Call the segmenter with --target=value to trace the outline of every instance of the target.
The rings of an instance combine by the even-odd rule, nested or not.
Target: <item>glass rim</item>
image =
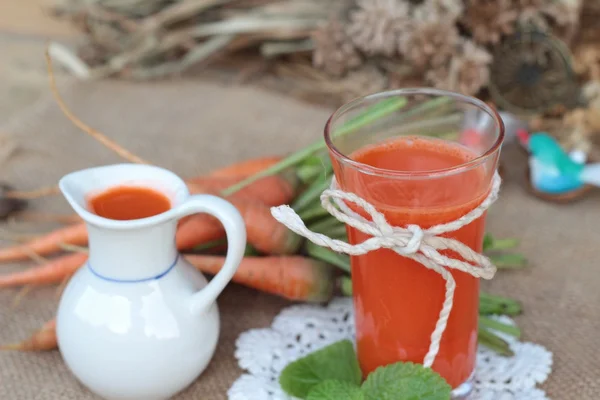
[[[330,116],[326,122],[324,132],[325,142],[330,151],[340,160],[358,169],[363,170],[375,175],[403,178],[432,178],[441,177],[469,170],[483,163],[491,156],[499,150],[505,138],[505,127],[502,119],[496,110],[483,101],[474,97],[461,94],[456,92],[432,88],[405,88],[385,91],[359,97],[337,108]],[[333,142],[331,132],[335,121],[346,112],[367,101],[396,97],[404,97],[421,94],[428,95],[432,97],[439,97],[446,96],[474,106],[489,114],[495,122],[498,135],[494,143],[482,154],[464,163],[449,168],[421,171],[400,171],[376,167],[353,160],[337,148]]]

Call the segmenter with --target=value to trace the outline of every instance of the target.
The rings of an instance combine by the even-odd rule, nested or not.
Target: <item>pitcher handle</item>
[[[209,195],[194,195],[176,209],[175,213],[179,219],[192,214],[201,213],[206,213],[211,215],[218,219],[224,227],[226,234],[228,245],[228,249],[224,264],[221,269],[205,287],[192,296],[191,305],[192,312],[197,314],[203,312],[214,302],[235,274],[244,255],[246,244],[246,229],[245,224],[238,210],[230,203],[220,197]]]

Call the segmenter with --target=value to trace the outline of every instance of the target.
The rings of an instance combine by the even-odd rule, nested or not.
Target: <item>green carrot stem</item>
[[[348,240],[347,234],[347,230],[345,225],[341,225],[331,229],[323,233],[333,239],[336,239],[346,241]]]
[[[352,287],[352,281],[350,277],[348,276],[341,276],[339,280],[340,290],[341,288],[342,295],[348,297],[352,296],[353,292]]]
[[[327,210],[326,210],[322,207],[320,203],[319,203],[312,206],[311,207],[298,213],[298,214],[303,221],[307,221],[312,219],[324,217],[330,215]]]
[[[520,339],[521,336],[521,330],[516,326],[508,324],[503,323],[494,319],[484,316],[479,316],[479,325],[487,329],[502,332]]]
[[[331,250],[318,246],[311,242],[308,242],[306,248],[308,255],[313,258],[323,261],[340,268],[346,272],[350,272],[350,262],[348,257],[334,252]]]
[[[514,353],[507,342],[492,332],[481,326],[478,331],[478,342],[501,355],[508,356],[514,356]]]
[[[301,162],[318,151],[326,148],[325,142],[320,140],[311,145],[292,154],[273,166],[245,179],[238,183],[233,185],[226,189],[220,194],[225,197],[229,196],[261,178],[278,173]],[[407,102],[406,98],[391,98],[380,102],[367,109],[356,117],[346,122],[335,134],[341,136],[366,125],[405,106]]]
[[[296,171],[298,177],[303,184],[307,184],[314,181],[317,178],[323,173],[323,169],[321,166],[309,165],[304,166],[299,166]]]
[[[297,177],[305,184],[309,184],[321,177],[325,179],[329,176],[332,169],[331,161],[327,152],[323,151],[317,151],[316,153],[308,157],[299,164],[296,168]]]
[[[333,132],[333,136],[338,137],[363,127],[406,106],[408,100],[403,97],[390,97],[379,102],[370,107],[345,123]]]
[[[317,179],[303,192],[297,197],[291,207],[297,212],[299,212],[306,209],[314,203],[319,198],[323,191],[329,187],[331,183],[331,179]]]
[[[193,248],[193,252],[198,253],[200,253],[208,251],[220,246],[225,245],[227,244],[227,240],[224,238],[220,239],[216,239],[205,243],[203,243]]]
[[[260,252],[250,244],[247,244],[246,247],[244,254],[244,256],[256,256],[260,255]]]
[[[340,226],[344,226],[343,224],[333,217],[326,217],[313,224],[308,224],[308,228],[315,232],[325,234],[331,230]]]
[[[306,157],[323,148],[324,144],[325,143],[317,142],[299,151],[292,154],[276,164],[235,184],[224,190],[221,194],[225,197],[232,195],[243,188],[264,177],[274,175],[303,161]]]

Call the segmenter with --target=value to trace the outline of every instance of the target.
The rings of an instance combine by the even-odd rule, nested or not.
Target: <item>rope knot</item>
[[[416,253],[420,250],[424,236],[423,230],[417,225],[408,225],[406,229],[412,234],[407,244],[402,248],[396,248],[395,250],[402,255],[406,256],[411,255]]]
[[[476,252],[460,241],[442,235],[455,231],[481,217],[498,196],[501,180],[496,171],[489,194],[481,204],[463,216],[451,222],[434,226],[424,230],[420,226],[413,224],[403,227],[394,227],[387,222],[385,216],[371,204],[355,194],[338,190],[334,177],[330,188],[321,193],[321,205],[337,220],[370,236],[366,241],[353,245],[309,230],[299,216],[288,206],[273,207],[271,211],[274,218],[296,233],[321,246],[327,247],[337,252],[355,256],[362,255],[383,248],[391,249],[400,255],[413,260],[441,275],[446,282],[445,299],[434,331],[431,336],[431,344],[422,364],[426,367],[431,367],[439,350],[442,335],[446,327],[453,303],[454,292],[456,285],[450,270],[458,270],[478,278],[492,279],[497,269],[487,257]],[[459,258],[452,258],[443,253],[450,251],[457,254]]]

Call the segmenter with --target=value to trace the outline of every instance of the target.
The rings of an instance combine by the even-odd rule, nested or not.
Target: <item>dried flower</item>
[[[359,69],[352,71],[343,79],[342,84],[341,98],[343,102],[348,102],[358,97],[379,92],[386,89],[388,86],[388,79],[375,65],[366,65]]]
[[[373,55],[380,54],[388,56],[392,56],[396,53],[398,46],[398,38],[407,30],[410,23],[410,6],[405,0],[357,0],[357,8],[351,11],[349,15],[350,22],[347,31],[356,47],[367,54]]]
[[[553,32],[560,38],[567,42],[572,41],[579,27],[580,15],[581,17],[582,4],[581,0],[556,0],[550,2],[541,8],[541,12],[550,22],[550,26]]]
[[[594,44],[586,44],[580,46],[575,49],[574,58],[574,69],[577,74],[592,81],[600,81],[600,49]]]
[[[464,5],[463,0],[426,0],[422,5],[422,7],[432,13],[443,16],[444,19],[449,20],[456,21],[463,13],[464,9]]]
[[[412,30],[399,38],[399,52],[410,62],[415,66],[420,67],[431,66],[435,67],[446,63],[450,58],[455,50],[459,40],[459,32],[455,25],[452,21],[445,18],[440,14],[431,10],[428,5],[423,5],[415,10]]]
[[[425,77],[427,81],[436,87],[442,89],[455,91],[467,95],[474,95],[487,85],[490,76],[489,67],[492,61],[492,56],[484,49],[478,46],[473,42],[469,40],[465,40],[460,44],[458,53],[452,59],[448,64],[431,70],[427,72]]]
[[[482,44],[497,43],[503,36],[508,35],[514,32],[519,14],[519,7],[511,0],[466,0],[466,10],[462,19],[462,23],[469,29],[475,41]]]
[[[346,33],[343,25],[336,19],[330,19],[328,23],[322,26],[314,32],[312,36],[315,47],[313,54],[313,63],[316,67],[321,69],[333,76],[343,76],[348,70],[360,66],[362,62],[362,58]]]

